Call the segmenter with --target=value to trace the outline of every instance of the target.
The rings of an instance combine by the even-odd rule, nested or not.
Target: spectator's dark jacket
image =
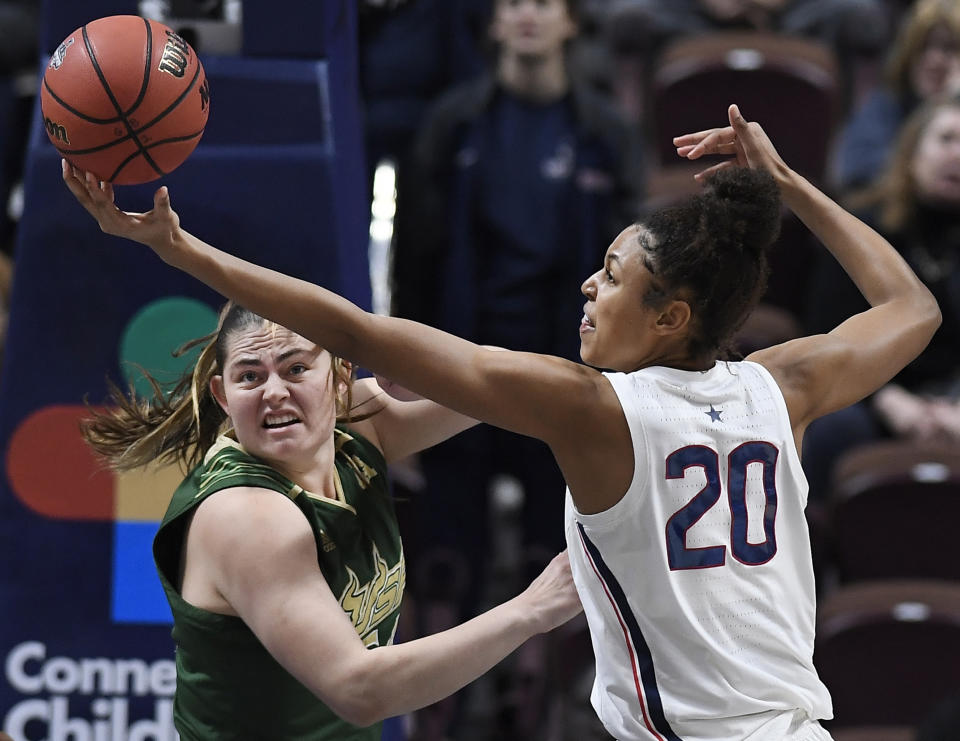
[[[477,123],[500,90],[493,76],[485,76],[452,89],[436,103],[426,117],[418,137],[412,171],[399,173],[395,249],[393,261],[393,314],[437,326],[458,335],[474,339],[477,319],[476,270],[476,244],[470,229],[475,192],[476,167],[457,168],[455,158],[476,136]],[[599,268],[607,246],[620,231],[638,217],[642,194],[642,155],[636,134],[631,130],[612,103],[595,91],[574,83],[571,92],[579,132],[575,142],[575,177],[578,184],[576,213],[579,253],[576,257],[584,279]]]

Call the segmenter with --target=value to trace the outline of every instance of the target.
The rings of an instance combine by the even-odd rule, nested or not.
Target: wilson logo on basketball
[[[190,48],[186,41],[174,32],[166,29],[167,40],[158,69],[179,78],[183,77],[189,60]]]
[[[61,142],[65,144],[71,144],[65,127],[61,124],[55,122],[48,118],[44,118],[44,125],[49,137],[57,142]]]
[[[201,98],[201,110],[205,110],[209,104],[210,96],[209,87],[209,83],[205,77],[199,89],[199,91]]]

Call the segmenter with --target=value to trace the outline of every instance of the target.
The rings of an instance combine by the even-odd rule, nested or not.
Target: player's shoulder
[[[219,554],[226,558],[235,558],[253,553],[267,555],[313,539],[309,523],[292,500],[272,490],[254,486],[236,486],[220,490],[203,500],[197,507],[191,523],[191,537],[203,542],[208,555]]]

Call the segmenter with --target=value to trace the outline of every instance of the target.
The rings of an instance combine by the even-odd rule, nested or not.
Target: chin
[[[602,359],[597,357],[596,354],[592,353],[587,349],[581,347],[580,357],[582,362],[586,365],[598,369],[608,367],[603,364]]]

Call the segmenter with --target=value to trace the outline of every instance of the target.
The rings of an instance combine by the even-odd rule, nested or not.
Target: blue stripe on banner
[[[652,656],[635,616],[630,609],[624,591],[605,562],[599,550],[586,534],[582,524],[578,523],[581,537],[598,572],[622,617],[626,624],[637,657],[638,669],[649,715],[655,731],[667,741],[683,741],[674,732],[665,718],[654,669]]]
[[[154,566],[152,555],[152,541],[159,527],[159,522],[125,522],[117,521],[114,527],[113,577],[111,614],[113,623],[172,624],[172,615]]]

